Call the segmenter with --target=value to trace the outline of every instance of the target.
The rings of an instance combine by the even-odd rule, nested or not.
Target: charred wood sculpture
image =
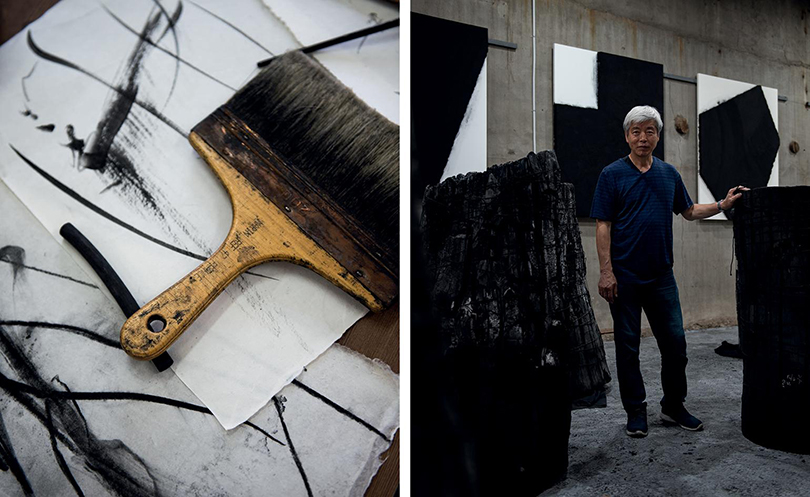
[[[774,449],[810,454],[810,425],[806,422],[810,407],[810,293],[810,186],[758,188],[745,193],[735,206],[734,221],[735,252],[738,260],[737,273],[737,309],[741,349],[744,362],[741,422],[743,435],[757,444]]]
[[[478,173],[454,177],[426,190],[423,209],[422,230],[431,306],[449,392],[445,402],[461,457],[476,495],[536,495],[566,475],[567,453],[572,400],[601,392],[610,379],[602,343],[585,282],[585,263],[575,211],[573,185],[562,183],[555,153],[546,151]]]

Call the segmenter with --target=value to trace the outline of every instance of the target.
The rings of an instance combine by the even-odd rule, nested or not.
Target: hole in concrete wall
[[[675,116],[675,128],[677,132],[681,135],[686,135],[689,131],[689,127],[687,119],[680,115]]]

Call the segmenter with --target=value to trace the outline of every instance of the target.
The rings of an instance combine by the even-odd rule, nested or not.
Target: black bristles
[[[275,58],[224,106],[267,142],[271,149],[307,177],[350,215],[398,260],[399,216],[399,128],[362,101],[314,59],[299,52],[292,52]]]

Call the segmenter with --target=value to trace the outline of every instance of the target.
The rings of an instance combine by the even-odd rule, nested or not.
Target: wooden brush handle
[[[193,146],[214,170],[230,194],[233,208],[233,222],[229,233],[222,245],[211,257],[188,275],[144,306],[126,321],[121,331],[121,345],[128,354],[136,359],[151,360],[166,350],[233,279],[251,267],[266,261],[288,261],[311,269],[359,300],[372,310],[380,310],[383,304],[364,286],[326,251],[306,235],[285,213],[257,191],[255,187],[242,176],[196,134],[192,132],[190,139]],[[154,322],[163,324],[163,329],[153,332],[149,325]]]
[[[214,299],[238,276],[252,266],[263,261],[250,255],[259,255],[255,250],[238,253],[229,248],[237,239],[229,237],[224,244],[207,260],[182,279],[147,304],[129,318],[124,325],[121,332],[121,340],[122,346],[128,354],[138,359],[149,360],[165,351],[187,328]],[[238,228],[230,233],[239,232]]]

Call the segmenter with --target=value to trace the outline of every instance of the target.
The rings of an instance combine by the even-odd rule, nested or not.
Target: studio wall
[[[778,156],[778,185],[810,184],[810,108],[806,107],[810,74],[810,6],[799,0],[776,0],[765,7],[755,2],[706,2],[702,0],[686,0],[682,2],[613,2],[609,0],[535,0],[536,15],[532,18],[532,1],[412,0],[413,11],[487,28],[489,38],[516,43],[516,51],[491,47],[487,59],[487,164],[494,165],[523,156],[532,149],[532,94],[534,90],[537,150],[552,149],[555,145],[553,54],[554,43],[660,64],[664,73],[695,79],[699,73],[778,90],[788,100],[777,102]],[[674,221],[675,274],[679,284],[685,325],[695,327],[737,323],[733,272],[731,221],[707,221],[687,222],[678,217]],[[664,159],[677,167],[693,199],[698,200],[698,117],[696,84],[665,78],[663,82]],[[587,218],[579,218],[588,271],[588,283],[599,327],[608,332],[612,327],[608,306],[597,294],[598,268],[595,244],[595,223]],[[532,83],[532,34],[534,30],[536,64],[534,89]],[[619,144],[625,143],[620,126],[614,130],[599,130],[613,135]],[[687,124],[677,131],[674,120],[679,117]],[[789,145],[798,142],[798,153],[789,152]]]

